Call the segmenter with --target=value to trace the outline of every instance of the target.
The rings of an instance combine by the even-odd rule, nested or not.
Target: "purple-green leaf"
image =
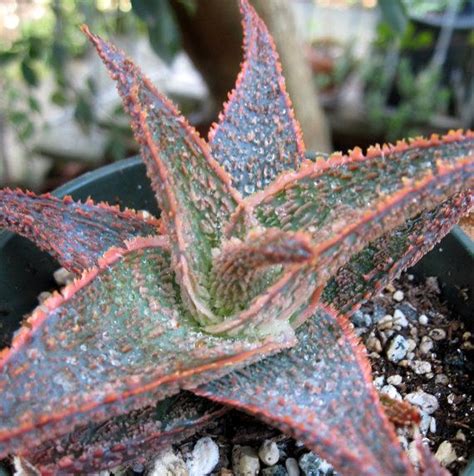
[[[217,124],[210,130],[209,141],[213,157],[231,174],[233,185],[245,196],[263,188],[269,183],[282,171],[297,168],[304,158],[304,146],[299,125],[295,119],[290,99],[286,91],[277,52],[272,38],[265,25],[247,0],[240,0],[240,6],[243,17],[244,41],[244,52],[245,58],[234,89],[231,93]]]
[[[78,422],[103,420],[111,416],[152,404],[158,399],[177,393],[180,388],[192,387],[294,343],[294,334],[290,332],[266,339],[240,339],[210,336],[204,333],[182,306],[170,264],[169,245],[165,237],[150,239],[137,238],[126,250],[110,249],[99,262],[99,267],[89,270],[79,279],[62,290],[62,294],[55,294],[34,311],[15,335],[10,349],[4,349],[0,354],[0,457],[13,450],[38,445],[41,441],[70,432]]]
[[[312,248],[309,236],[303,233],[286,232],[276,229],[253,230],[244,240],[232,239],[223,243],[218,253],[214,258],[211,285],[210,289],[216,311],[225,314],[245,309],[251,300],[266,290],[275,277],[280,275],[284,269],[291,267],[295,268],[309,263],[312,257]]]
[[[449,232],[463,214],[467,213],[474,204],[474,195],[469,191],[460,194],[431,210],[424,211],[401,226],[383,235],[369,244],[361,251],[352,257],[348,263],[337,271],[334,277],[329,280],[322,294],[322,301],[331,305],[343,313],[349,314],[356,310],[363,302],[380,291],[403,271],[413,265]]]
[[[383,411],[371,380],[370,367],[363,348],[356,342],[347,319],[337,315],[331,309],[320,307],[297,333],[298,345],[293,348],[202,386],[195,390],[196,394],[250,413],[289,434],[326,459],[342,474],[360,474],[377,476],[398,474],[413,475],[414,471],[400,446],[394,431]]]
[[[145,237],[160,234],[161,230],[160,221],[155,218],[146,216],[142,213],[129,210],[122,211],[117,207],[102,203],[96,204],[90,199],[83,203],[73,201],[70,196],[62,199],[47,194],[38,196],[32,193],[18,190],[2,189],[0,193],[0,228],[5,228],[26,237],[58,260],[60,264],[71,271],[78,272],[96,265],[99,258],[112,246],[123,247],[126,241],[139,236]]]
[[[308,231],[319,238],[319,232],[329,225],[350,222],[354,213],[381,202],[385,196],[394,195],[409,184],[425,179],[428,174],[439,175],[447,167],[463,162],[471,165],[474,159],[474,139],[473,135],[454,132],[443,137],[433,136],[430,140],[416,139],[410,146],[400,141],[396,146],[370,147],[365,157],[357,147],[348,157],[335,152],[329,159],[320,159],[315,162],[306,162],[296,173],[289,172],[282,175],[264,190],[246,199],[232,219],[227,234],[230,235],[248,222],[248,215],[253,215],[264,227],[275,227],[287,231]],[[420,211],[428,207],[424,204],[419,204]]]
[[[171,239],[174,268],[184,296],[201,321],[212,322],[214,317],[209,307],[209,296],[206,289],[211,268],[211,251],[218,246],[221,235],[221,223],[227,220],[240,201],[240,195],[232,188],[228,175],[210,155],[208,146],[168,99],[159,93],[153,85],[122,51],[92,33],[84,25],[83,30],[96,48],[112,77],[116,82],[126,110],[130,114],[135,137],[141,147],[141,153],[159,205],[163,212],[161,217],[167,232]]]

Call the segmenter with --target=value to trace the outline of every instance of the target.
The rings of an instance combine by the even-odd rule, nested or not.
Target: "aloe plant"
[[[146,456],[164,444],[187,436],[232,407],[242,409],[287,432],[331,462],[343,474],[392,475],[417,473],[399,445],[392,421],[417,421],[410,407],[380,400],[372,384],[369,362],[350,325],[350,315],[357,307],[429,250],[473,204],[474,133],[459,131],[369,148],[364,155],[358,147],[346,155],[338,153],[308,161],[270,33],[247,0],[241,0],[245,59],[234,90],[205,143],[123,52],[83,27],[118,86],[162,213],[160,220],[106,205],[6,189],[0,192],[0,226],[30,238],[78,277],[35,309],[0,355],[0,457],[13,452],[28,459],[45,474],[95,471]],[[444,474],[428,450],[421,449],[421,473]]]

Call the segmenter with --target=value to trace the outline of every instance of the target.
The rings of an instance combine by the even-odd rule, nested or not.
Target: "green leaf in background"
[[[168,0],[132,0],[132,10],[139,18],[145,22],[148,30],[150,44],[155,52],[167,63],[171,62],[180,49],[181,43],[181,34],[176,22],[174,14],[169,4]]]
[[[93,95],[97,94],[97,85],[95,79],[91,76],[89,76],[86,80],[86,85],[88,89],[89,92]]]
[[[28,55],[30,59],[40,59],[46,49],[44,40],[42,38],[38,37],[31,37],[29,38],[28,51]]]
[[[0,66],[5,66],[7,65],[18,58],[18,52],[14,51],[2,51],[0,54]]]
[[[404,6],[401,0],[379,0],[379,5],[381,9],[383,17],[385,22],[389,24],[393,31],[400,35],[404,32],[408,24],[408,17]]]
[[[34,112],[40,113],[41,111],[41,106],[39,102],[34,96],[30,95],[29,97],[28,95],[28,102],[30,109]]]
[[[68,100],[66,96],[63,91],[59,90],[56,90],[51,94],[50,99],[53,103],[59,106],[63,106],[67,104]]]
[[[77,100],[74,113],[74,117],[78,123],[83,129],[87,131],[90,126],[94,123],[94,115],[93,111],[92,106],[88,97],[84,94],[78,94]]]
[[[23,124],[23,125],[18,132],[18,135],[21,141],[26,142],[32,137],[35,130],[34,123],[29,120]]]
[[[20,67],[23,78],[27,84],[31,87],[36,87],[39,83],[39,79],[37,74],[29,62],[24,59],[21,63]]]
[[[9,121],[15,126],[19,126],[28,120],[28,116],[25,112],[17,110],[13,111],[11,111],[8,116]]]

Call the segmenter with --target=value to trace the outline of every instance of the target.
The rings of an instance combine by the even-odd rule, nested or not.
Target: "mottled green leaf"
[[[55,294],[34,311],[14,337],[11,348],[0,352],[0,457],[9,452],[30,446],[36,446],[43,441],[72,431],[76,425],[92,421],[102,421],[115,415],[153,404],[156,400],[176,393],[182,388],[193,387],[294,343],[294,333],[267,339],[238,339],[206,335],[185,312],[178,298],[165,238],[144,239],[138,237],[127,250],[111,249],[99,262],[99,267],[86,272],[80,279],[64,288],[61,295]]]
[[[304,147],[300,127],[295,118],[292,107],[281,72],[281,67],[273,40],[267,28],[247,0],[241,0],[240,6],[243,17],[244,41],[244,50],[245,58],[234,89],[231,93],[217,124],[214,125],[209,134],[209,141],[213,157],[231,174],[234,186],[245,196],[263,188],[269,183],[282,171],[297,168],[304,157]]]
[[[297,439],[326,459],[342,474],[392,476],[396,474],[413,475],[414,471],[399,443],[393,428],[385,416],[371,381],[370,367],[363,348],[357,343],[350,329],[348,321],[327,308],[319,308],[314,315],[297,333],[298,343],[295,347],[200,387],[195,392],[212,400],[241,409],[254,415]]]
[[[194,310],[201,322],[212,322],[216,319],[210,309],[207,287],[212,263],[211,256],[213,249],[218,247],[221,235],[221,226],[234,210],[240,199],[236,191],[231,187],[229,178],[221,167],[210,157],[207,145],[178,112],[168,99],[162,96],[134,64],[120,51],[100,38],[93,35],[84,26],[84,31],[89,37],[115,80],[126,109],[130,113],[135,136],[141,147],[141,152],[160,207],[163,211],[162,218],[171,240],[175,267],[181,288],[189,306]]]
[[[41,195],[16,190],[2,189],[0,193],[0,227],[17,233],[33,241],[36,245],[56,258],[62,266],[72,271],[79,272],[90,267],[97,265],[98,259],[112,246],[124,247],[126,241],[139,236],[154,236],[160,233],[160,221],[131,210],[120,211],[120,209],[103,203],[95,204],[91,199],[83,203],[73,201],[70,196],[60,199],[47,194]]]
[[[33,68],[29,62],[24,59],[21,63],[20,65],[21,71],[23,78],[27,84],[31,87],[37,87],[39,84],[39,80],[38,75],[34,68]]]

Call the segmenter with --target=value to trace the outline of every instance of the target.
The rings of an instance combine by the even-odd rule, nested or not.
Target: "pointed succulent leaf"
[[[122,211],[117,207],[102,203],[96,204],[90,199],[83,203],[74,201],[68,196],[61,199],[48,194],[38,195],[18,190],[2,189],[0,193],[0,228],[5,228],[29,239],[57,259],[60,264],[71,271],[78,272],[95,265],[100,257],[112,246],[124,246],[125,241],[140,236],[152,236],[161,233],[160,221],[153,217],[149,217],[142,213],[129,210]]]
[[[136,463],[146,463],[157,454],[160,449],[170,444],[179,442],[190,436],[223,415],[228,409],[187,392],[182,392],[177,395],[161,401],[155,405],[132,411],[127,414],[118,416],[99,424],[90,423],[59,440],[47,441],[36,448],[23,448],[19,454],[40,470],[42,475],[51,475],[59,473],[90,474],[105,470],[110,470],[120,465]]]
[[[99,421],[152,403],[159,399],[178,392],[180,388],[191,387],[294,343],[294,335],[289,334],[267,339],[235,339],[206,335],[183,310],[177,297],[174,278],[170,265],[169,247],[164,237],[150,239],[136,238],[126,250],[112,249],[100,260],[99,267],[89,270],[78,280],[63,289],[61,294],[54,295],[37,308],[15,335],[11,347],[0,352],[0,456],[17,448],[36,445],[46,438],[51,438],[71,431],[74,425],[88,421]]]
[[[427,140],[420,138],[412,141],[410,145],[400,140],[395,146],[370,147],[365,156],[359,148],[355,148],[348,157],[335,152],[329,159],[321,159],[304,164],[296,173],[290,172],[283,174],[264,190],[246,199],[227,227],[229,237],[248,222],[248,216],[252,214],[257,218],[260,224],[266,227],[276,227],[286,231],[306,230],[315,234],[328,225],[349,222],[353,213],[378,202],[386,196],[394,195],[409,184],[423,179],[429,174],[438,175],[444,167],[464,163],[468,166],[474,159],[474,132],[468,131],[464,134],[460,131],[452,131],[440,139],[436,134]],[[420,203],[420,210],[428,208]]]
[[[410,475],[414,472],[399,444],[395,432],[385,416],[371,380],[369,363],[365,356],[363,347],[357,344],[347,319],[337,315],[330,309],[321,307],[297,332],[298,344],[293,348],[202,386],[195,390],[197,394],[255,415],[304,443],[306,447],[316,452],[331,463],[340,474],[388,475],[401,474]]]
[[[233,239],[223,243],[218,253],[214,258],[210,291],[217,312],[228,313],[245,308],[250,300],[261,294],[272,280],[273,276],[277,276],[281,274],[283,266],[296,265],[302,265],[310,262],[312,255],[311,243],[309,238],[305,233],[286,232],[276,229],[252,230],[244,241]]]
[[[131,117],[135,137],[141,147],[141,153],[160,207],[163,211],[162,220],[171,239],[174,268],[185,297],[199,318],[206,322],[215,319],[208,306],[207,282],[211,266],[211,251],[219,245],[221,223],[227,219],[240,201],[240,196],[232,187],[226,173],[210,155],[207,145],[168,99],[161,95],[139,69],[117,48],[93,34],[84,26],[83,30],[92,42],[117,85],[125,107]]]
[[[379,237],[402,226],[408,218],[415,217],[425,209],[434,209],[450,197],[467,189],[474,183],[474,158],[463,156],[454,163],[438,162],[434,171],[430,169],[415,180],[404,180],[403,184],[388,194],[374,197],[372,201],[356,209],[351,209],[349,217],[346,205],[336,206],[327,213],[337,213],[333,220],[318,228],[307,227],[306,231],[312,232],[312,262],[305,268],[311,268],[314,275],[306,273],[306,277],[298,284],[306,289],[306,294],[291,295],[292,311],[299,308],[307,298],[327,283],[329,279],[348,263],[352,256],[360,252]],[[206,328],[211,332],[226,332],[238,326],[242,327],[267,322],[263,314],[254,313],[255,306],[251,301],[249,308],[236,317],[225,318],[224,322]],[[281,186],[277,180],[276,186],[278,193],[269,194],[272,213],[282,219],[282,212],[274,208],[273,200],[279,200],[279,193],[289,195],[289,187]],[[264,298],[268,298],[268,290],[277,289],[290,273],[278,276],[276,281],[270,281],[262,294]],[[289,296],[280,294],[279,309],[285,309]],[[267,206],[268,202],[263,198],[258,201],[254,209]],[[298,326],[303,322],[301,317],[296,316],[293,325]],[[301,181],[296,180],[296,187],[300,189]],[[305,274],[293,269],[301,278]],[[281,313],[286,319],[292,313]],[[462,203],[458,202],[460,211],[464,209]],[[262,301],[259,295],[254,301]]]
[[[464,157],[454,164],[446,163],[438,163],[435,172],[429,170],[417,180],[405,181],[403,185],[390,194],[375,198],[363,207],[352,210],[349,217],[341,212],[341,216],[311,233],[311,262],[304,265],[294,265],[282,273],[267,273],[256,282],[255,289],[260,288],[260,292],[242,312],[227,316],[220,322],[206,327],[207,332],[218,333],[243,331],[250,334],[256,329],[260,333],[271,331],[271,321],[282,323],[291,318],[294,326],[302,325],[304,313],[301,317],[294,314],[296,310],[313,300],[313,296],[321,294],[323,286],[350,261],[351,257],[361,252],[372,242],[403,225],[408,218],[416,217],[424,207],[428,209],[435,208],[444,202],[449,197],[469,188],[474,182],[474,159]],[[457,202],[460,207],[453,215],[458,215],[460,210],[464,209],[461,203]],[[230,272],[236,272],[236,268],[227,263]]]
[[[350,314],[356,310],[363,301],[380,292],[383,288],[403,271],[413,265],[450,231],[462,215],[474,206],[474,196],[468,191],[455,196],[432,210],[424,211],[401,226],[383,235],[369,244],[361,251],[353,256],[347,264],[337,271],[334,277],[330,279],[324,289],[321,298],[324,302],[333,306],[340,312]]]
[[[304,148],[299,125],[295,119],[290,99],[286,91],[277,52],[272,38],[265,25],[247,0],[240,0],[240,6],[243,17],[244,41],[244,50],[245,58],[234,89],[231,93],[217,124],[212,127],[209,136],[209,141],[213,156],[232,176],[232,183],[245,196],[263,188],[282,171],[297,168],[304,157]]]
[[[392,178],[398,169],[392,171],[385,184],[380,179],[374,187],[360,185],[361,198],[352,192],[358,188],[356,182],[363,179],[356,172],[360,166],[365,167],[370,160],[349,161],[350,168],[345,167],[341,158],[339,166],[332,166],[327,162],[306,165],[296,174],[283,175],[264,191],[249,198],[236,213],[229,228],[231,233],[248,214],[254,214],[264,226],[277,227],[286,231],[304,230],[311,233],[314,244],[313,252],[316,269],[321,271],[318,281],[322,283],[348,261],[351,256],[360,251],[369,243],[385,233],[400,226],[408,219],[414,217],[422,211],[432,209],[451,197],[474,186],[474,139],[467,138],[444,146],[421,149],[425,158],[422,164],[415,160],[409,160],[410,164],[396,164],[404,169],[400,177]],[[335,191],[332,181],[336,177],[340,187],[345,179],[345,187]],[[428,161],[430,156],[438,157],[442,152],[447,160]],[[375,168],[384,170],[394,165],[389,161],[387,165],[379,164]],[[367,176],[366,170],[362,175]]]

